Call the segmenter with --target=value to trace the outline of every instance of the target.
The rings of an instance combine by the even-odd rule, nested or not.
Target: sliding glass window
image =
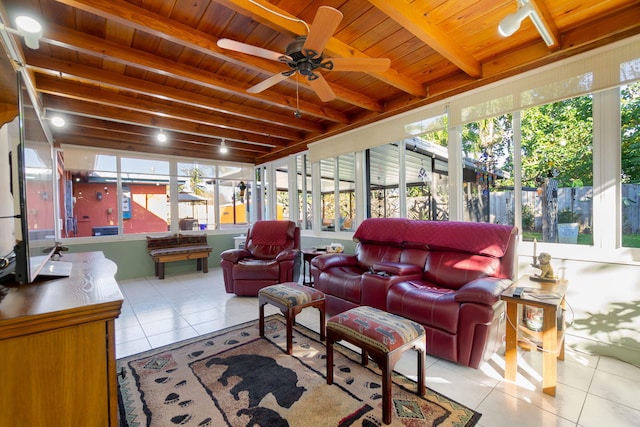
[[[399,179],[400,175],[399,152],[399,148],[397,143],[392,143],[367,150],[366,155],[366,159],[368,175],[368,216],[373,218],[386,217],[400,217]]]
[[[503,115],[497,117],[484,119],[465,124],[462,129],[462,144],[464,204],[464,221],[495,223],[514,225],[513,160],[513,135],[511,115]]]
[[[627,247],[640,248],[640,81],[623,87],[620,91],[621,125],[621,149],[622,157],[621,161],[622,169],[621,179],[622,183],[621,187],[622,233],[622,246]]]
[[[522,115],[522,213],[523,239],[560,243],[592,245],[593,209],[592,205],[593,193],[593,132],[592,95],[586,95],[523,110]]]

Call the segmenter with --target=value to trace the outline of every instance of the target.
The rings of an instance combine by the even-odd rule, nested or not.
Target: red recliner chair
[[[300,262],[300,229],[293,221],[258,221],[252,225],[248,231],[244,249],[230,249],[221,253],[221,265],[223,272],[226,292],[236,294],[240,296],[256,296],[261,288],[271,285],[286,282],[295,281]]]

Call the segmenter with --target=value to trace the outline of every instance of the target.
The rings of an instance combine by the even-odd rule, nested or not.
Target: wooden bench
[[[168,262],[197,259],[197,271],[208,272],[208,257],[212,249],[208,244],[206,235],[181,234],[174,234],[169,236],[155,237],[147,236],[147,249],[149,254],[153,259],[155,263],[155,274],[160,279],[164,279],[165,273],[164,264]]]

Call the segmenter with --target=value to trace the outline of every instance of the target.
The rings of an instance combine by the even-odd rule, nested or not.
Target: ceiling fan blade
[[[308,80],[310,86],[316,93],[322,102],[329,102],[337,97],[328,83],[322,75],[318,74],[316,78],[312,80]]]
[[[321,6],[317,11],[303,47],[303,49],[306,49],[321,53],[328,41],[333,35],[343,17],[342,13],[336,9],[326,6]]]
[[[372,72],[383,72],[388,70],[390,66],[390,59],[386,58],[330,58],[330,61],[334,64],[333,71],[349,71]]]
[[[283,54],[255,46],[225,38],[217,40],[217,45],[221,48],[235,51],[271,60],[278,61],[283,55]]]
[[[287,80],[288,76],[281,73],[277,73],[265,80],[247,89],[247,93],[259,93],[273,86],[282,81]]]

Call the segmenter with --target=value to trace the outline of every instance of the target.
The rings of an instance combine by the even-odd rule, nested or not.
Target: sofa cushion
[[[387,296],[387,310],[392,313],[397,314],[418,322],[424,325],[446,331],[453,334],[457,333],[460,306],[459,302],[455,301],[455,290],[443,288],[425,281],[405,281],[393,285],[390,289]]]
[[[399,246],[390,246],[385,244],[359,243],[356,247],[355,254],[357,259],[358,265],[362,270],[366,271],[377,262],[399,262],[402,250]]]
[[[512,284],[512,280],[490,277],[485,277],[470,282],[461,287],[456,293],[455,300],[460,303],[476,303],[491,306],[500,300],[500,295]]]
[[[362,281],[364,271],[358,267],[352,266],[333,267],[327,272],[323,272],[320,276],[321,280],[316,284],[316,288],[325,293],[354,303],[359,304],[361,300]]]
[[[458,289],[465,284],[476,279],[493,275],[500,266],[500,260],[490,257],[450,251],[431,251],[428,255],[424,270],[423,278],[438,285],[451,289]]]
[[[401,263],[397,262],[383,262],[375,262],[372,269],[376,272],[382,272],[387,274],[396,276],[399,275],[407,275],[420,274],[422,271],[422,267],[414,264]]]
[[[406,238],[407,244],[426,244],[430,249],[453,250],[485,255],[495,257],[502,257],[508,249],[511,235],[518,232],[516,227],[486,223],[446,221],[414,221],[409,230],[409,234]]]
[[[278,280],[280,272],[279,263],[274,260],[264,260],[252,258],[246,258],[241,260],[233,267],[234,271],[234,279],[237,280],[254,279],[258,277],[263,280]]]
[[[268,223],[255,223],[250,231],[250,238],[254,245],[275,246],[280,246],[284,245],[289,241],[294,239],[295,223],[288,221],[268,221]]]
[[[394,244],[400,246],[405,241],[406,231],[410,220],[403,218],[369,218],[361,222],[353,237],[354,242],[377,242],[389,245]]]

